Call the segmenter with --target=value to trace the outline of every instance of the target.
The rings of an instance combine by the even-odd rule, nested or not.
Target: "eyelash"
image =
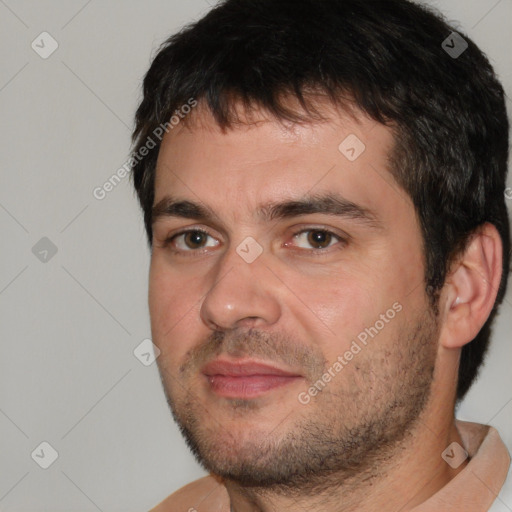
[[[333,250],[338,250],[344,247],[348,242],[348,236],[345,238],[327,229],[317,228],[309,227],[311,228],[305,228],[293,233],[292,238],[294,238],[303,233],[315,231],[330,235],[338,239],[338,243],[341,243],[341,247],[335,248],[335,244],[322,249],[303,249],[299,248],[298,250],[304,252],[317,256],[321,256],[330,252],[329,249],[336,248]],[[168,248],[176,238],[191,232],[194,233],[199,233],[214,238],[206,230],[198,228],[194,228],[181,231],[172,235],[165,239],[162,245],[163,248]],[[177,254],[184,255],[187,257],[192,257],[201,255],[204,251],[205,248],[191,249],[186,251],[170,248],[171,252]]]

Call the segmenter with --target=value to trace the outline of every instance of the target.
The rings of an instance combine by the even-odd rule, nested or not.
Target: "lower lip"
[[[241,376],[237,377],[221,375],[206,376],[211,388],[216,394],[224,397],[235,398],[252,398],[264,394],[264,393],[291,383],[301,378],[297,376],[267,375],[261,375]]]

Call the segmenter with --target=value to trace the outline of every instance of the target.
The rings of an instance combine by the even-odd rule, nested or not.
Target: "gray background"
[[[140,82],[158,45],[175,30],[205,13],[211,7],[206,0],[95,1],[46,1],[0,0],[1,67],[0,72],[1,159],[0,220],[2,243],[0,273],[0,511],[137,511],[149,509],[177,488],[204,474],[187,450],[169,413],[155,364],[145,367],[132,352],[150,334],[147,303],[148,254],[141,215],[127,177],[101,201],[92,196],[94,188],[102,185],[127,160],[133,116],[140,94]],[[459,410],[458,418],[496,425],[508,446],[512,448],[512,347],[510,343],[512,302],[510,291],[498,321],[490,355],[480,378]],[[511,98],[512,0],[440,0],[435,3],[489,54]],[[33,40],[47,52],[51,42],[37,37],[46,30],[60,45],[50,57],[43,59],[30,47]],[[38,465],[51,452],[35,450],[45,440],[60,454],[47,470]],[[58,249],[56,255],[46,254],[44,236]]]

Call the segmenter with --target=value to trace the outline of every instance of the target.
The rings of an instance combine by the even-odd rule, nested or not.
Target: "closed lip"
[[[301,377],[301,375],[295,372],[282,369],[272,365],[250,360],[229,361],[227,360],[217,359],[205,365],[202,369],[202,373],[208,376],[212,376],[219,375],[231,377],[238,377],[260,375],[272,375],[292,377]]]

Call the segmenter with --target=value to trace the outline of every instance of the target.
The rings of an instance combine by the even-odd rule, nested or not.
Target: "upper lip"
[[[217,359],[205,365],[202,369],[202,373],[208,376],[219,375],[237,377],[243,376],[262,375],[296,376],[300,376],[299,374],[292,371],[287,371],[272,365],[259,362],[252,360],[247,360],[231,361],[223,359]]]

